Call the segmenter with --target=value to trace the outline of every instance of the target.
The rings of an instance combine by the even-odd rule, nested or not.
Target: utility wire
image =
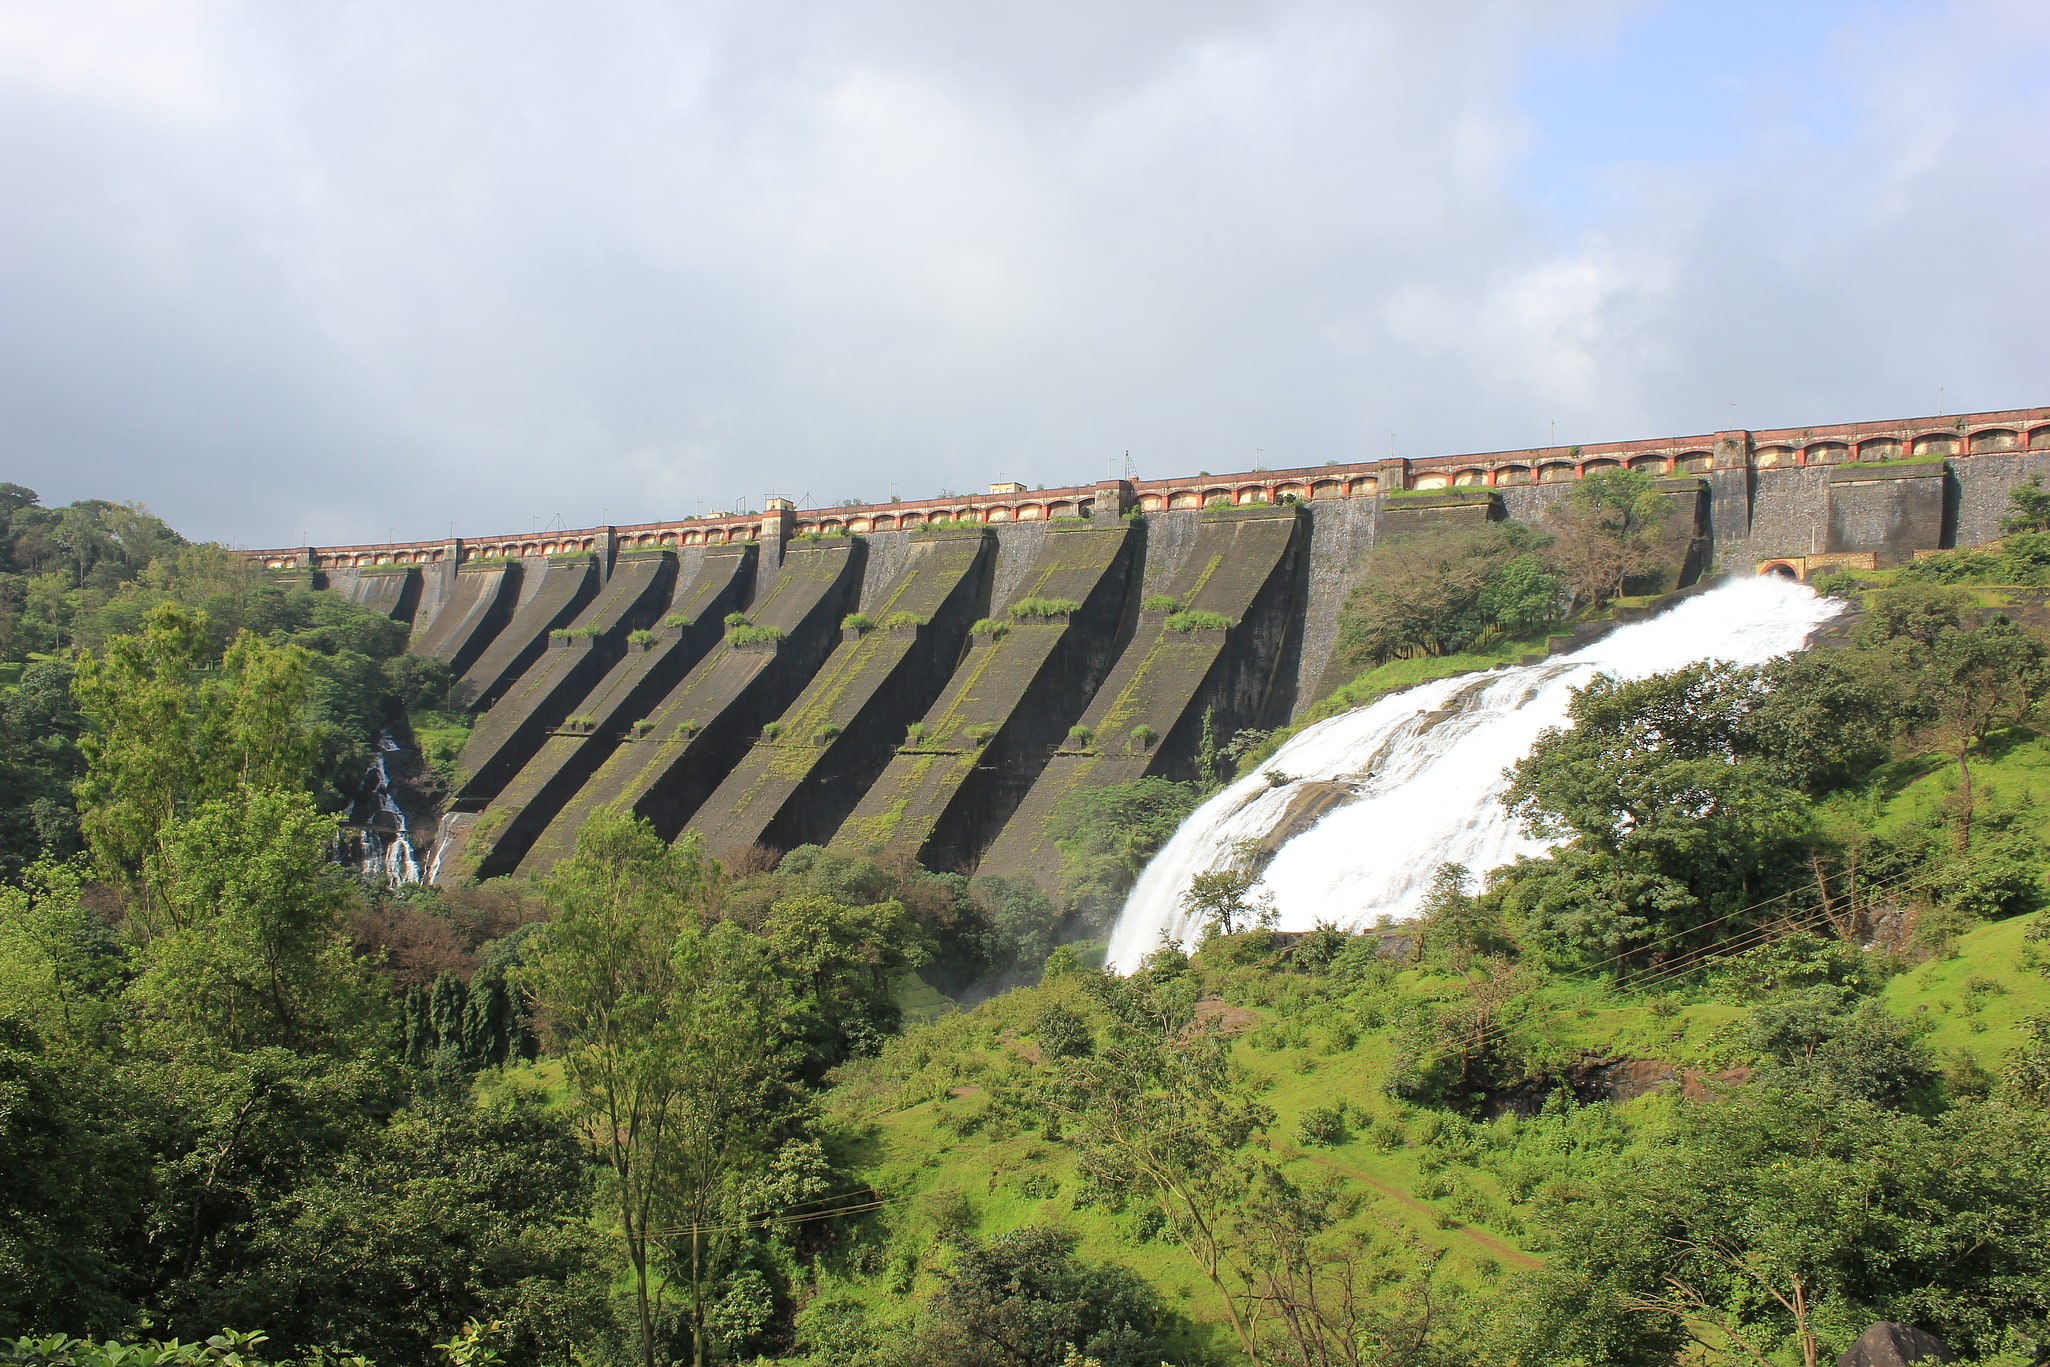
[[[1751,928],[1726,941],[1718,958],[1727,959],[1803,929],[1810,929],[1828,922],[1831,914],[1818,902],[1776,923]],[[1602,990],[1601,984],[1591,984],[1579,1002],[1563,1002],[1534,1015],[1492,1026],[1474,1041],[1475,1049],[1499,1042],[1513,1030],[1590,1004],[1594,995]],[[1955,868],[1941,870],[1917,870],[1867,886],[1875,893],[1904,891],[1926,885],[1955,874]],[[1630,981],[1627,985],[1638,991],[1689,976],[1703,965],[1698,958],[1664,966]],[[1662,943],[1694,931],[1676,933],[1651,943]],[[1622,954],[1594,966],[1598,968],[1621,960]],[[1755,910],[1779,899],[1769,899],[1744,910]]]
[[[951,1184],[893,1196],[878,1195],[871,1184],[798,1202],[776,1214],[701,1226],[679,1225],[649,1230],[658,1237],[700,1237],[759,1229],[786,1228],[874,1213],[943,1191],[960,1191],[966,1188]],[[1821,925],[1832,919],[1820,877],[1807,884],[1823,895],[1816,901],[1772,924],[1750,927],[1717,947],[1717,959],[1726,960],[1790,934]],[[1595,971],[1614,966],[1631,956],[1793,898],[1794,891],[1763,899],[1707,922],[1648,941],[1588,966]],[[1492,1026],[1471,1043],[1476,1050],[1498,1042],[1512,1032],[1548,1018],[1559,1018],[1586,1005],[1604,985],[1592,983],[1580,1002],[1563,1002],[1530,1016]],[[1957,872],[1952,868],[1943,870],[1918,870],[1866,885],[1871,893],[1897,892],[1925,886]],[[1686,977],[1703,966],[1703,959],[1696,957],[1665,965],[1630,980],[1628,987],[1637,990]],[[809,1209],[851,1197],[868,1198],[822,1210]]]

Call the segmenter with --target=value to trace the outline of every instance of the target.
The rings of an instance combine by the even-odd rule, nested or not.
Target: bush
[[[783,639],[783,632],[777,628],[753,625],[743,614],[736,613],[728,616],[726,620],[727,629],[724,638],[728,647],[737,648],[774,642]]]
[[[1172,613],[1179,612],[1183,606],[1182,602],[1173,595],[1163,594],[1154,594],[1144,598],[1141,605],[1142,611]]]
[[[1068,744],[1071,749],[1086,750],[1092,745],[1095,738],[1093,730],[1085,725],[1078,724],[1070,728],[1067,737]]]
[[[1135,782],[1074,790],[1061,799],[1046,829],[1061,854],[1059,889],[1063,906],[1090,925],[1107,924],[1144,867],[1198,802],[1195,785],[1145,777]]]
[[[1057,1002],[1042,1009],[1033,1025],[1033,1032],[1043,1060],[1084,1057],[1093,1052],[1094,1038],[1088,1024],[1078,1013]]]
[[[880,619],[877,625],[886,630],[893,630],[920,627],[928,623],[929,618],[909,611],[900,610],[889,614]]]
[[[1150,750],[1158,740],[1158,731],[1143,722],[1133,726],[1128,734],[1131,744],[1140,750]]]
[[[1300,1119],[1296,1133],[1298,1142],[1310,1146],[1335,1146],[1348,1142],[1349,1136],[1345,1104],[1341,1102],[1333,1106],[1309,1108]]]
[[[1008,613],[1015,620],[1040,620],[1064,617],[1080,610],[1081,604],[1075,600],[1061,599],[1049,599],[1032,597],[1020,600],[1009,607]]]
[[[950,1272],[924,1309],[920,1328],[907,1359],[920,1367],[1013,1367],[1020,1363],[1055,1365],[1080,1358],[1107,1367],[1156,1367],[1167,1349],[1161,1337],[1168,1314],[1148,1283],[1117,1265],[1085,1262],[1075,1256],[1076,1234],[1060,1229],[1027,1227],[983,1243],[963,1235]]]
[[[1010,622],[998,619],[985,617],[976,621],[971,627],[971,635],[988,636],[994,639],[1006,635],[1010,629]]]
[[[647,629],[638,629],[629,633],[628,640],[631,645],[644,648],[653,645],[656,639],[656,635],[654,631]]]
[[[1165,625],[1167,629],[1179,633],[1191,633],[1202,630],[1227,629],[1236,625],[1234,619],[1212,611],[1197,609],[1186,609],[1168,616]]]
[[[775,742],[782,735],[783,727],[781,721],[772,721],[762,726],[761,737],[764,741]]]
[[[874,619],[867,614],[860,612],[854,612],[845,616],[841,624],[842,630],[851,630],[863,635],[874,629],[877,625]]]

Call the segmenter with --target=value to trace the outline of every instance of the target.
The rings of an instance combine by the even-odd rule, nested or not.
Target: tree
[[[853,906],[825,896],[806,894],[775,901],[760,929],[766,953],[777,974],[788,984],[792,996],[784,1029],[801,1051],[796,1064],[806,1082],[819,1083],[829,1069],[849,1058],[873,1052],[901,1023],[894,989],[902,975],[917,968],[930,953],[925,935],[895,898]]]
[[[581,1131],[609,1171],[618,1226],[633,1278],[641,1361],[651,1367],[656,1361],[654,1274],[650,1259],[676,1137],[670,1126],[689,1078],[675,1047],[681,986],[676,949],[685,928],[695,929],[704,915],[715,868],[692,839],[671,847],[644,821],[605,811],[582,827],[572,856],[555,867],[544,884],[544,896],[557,913],[523,977],[548,1037],[563,1061],[571,1111]]]
[[[2050,1271],[2050,1235],[2040,1217],[2050,1193],[2050,1144],[2038,1113],[2001,1105],[1965,1102],[1933,1120],[1848,1099],[1830,1088],[1751,1086],[1705,1104],[1683,1105],[1669,1130],[1558,1192],[1544,1207],[1556,1233],[1550,1266],[1536,1284],[1531,1322],[1559,1356],[1632,1363],[1670,1362],[1690,1339],[1708,1355],[1763,1364],[1789,1354],[1806,1364],[1832,1357],[1875,1318],[1909,1322],[1933,1330],[1967,1356],[1991,1355],[2050,1330],[2041,1287]]]
[[[1484,902],[1465,891],[1471,876],[1467,868],[1454,862],[1440,865],[1420,907],[1417,921],[1419,950],[1425,959],[1443,962],[1462,975],[1475,956],[1502,953],[1513,946],[1503,928],[1499,905]]]
[[[308,1174],[268,1210],[249,1233],[249,1256],[211,1305],[232,1322],[261,1323],[282,1341],[301,1345],[344,1344],[380,1363],[431,1362],[435,1341],[468,1319],[497,1323],[500,1361],[530,1367],[569,1361],[610,1327],[610,1270],[602,1235],[589,1219],[592,1175],[584,1147],[569,1122],[537,1093],[505,1089],[484,1100],[463,1093],[419,1096],[385,1125],[368,1129],[334,1162]]]
[[[1927,700],[1930,714],[1912,728],[1920,741],[1938,746],[1954,758],[1959,776],[1957,850],[1969,849],[1974,800],[1969,759],[1995,731],[2023,723],[2037,713],[2050,682],[2050,655],[2038,639],[2002,616],[1975,629],[1943,631],[1928,648],[1926,675],[1932,687]]]
[[[1062,903],[1089,924],[1105,930],[1143,869],[1198,802],[1196,785],[1154,777],[1128,783],[1078,788],[1060,799],[1046,829],[1061,857],[1059,884]]]
[[[2025,533],[2050,533],[2050,492],[2043,488],[2042,477],[2039,473],[2009,491],[2009,513],[2000,524],[2000,529],[2004,534]]]
[[[743,1178],[767,1165],[777,1133],[792,1124],[798,1096],[787,1082],[796,1054],[781,1032],[791,1005],[784,985],[773,972],[766,945],[729,921],[706,927],[684,926],[670,955],[674,983],[664,1035],[675,1091],[663,1138],[666,1155],[656,1166],[658,1187],[670,1223],[662,1236],[688,1286],[693,1364],[703,1367],[711,1337],[709,1288],[722,1268],[720,1254],[734,1246],[748,1216],[740,1186]]]
[[[1569,704],[1570,729],[1548,729],[1514,770],[1503,800],[1535,836],[1573,838],[1573,847],[1549,860],[1519,862],[1498,882],[1513,906],[1548,906],[1559,916],[1582,917],[1606,905],[1636,926],[1584,927],[1572,935],[1584,943],[1608,939],[1683,935],[1694,916],[1736,913],[1791,886],[1808,834],[1809,811],[1800,794],[1780,783],[1773,766],[1752,752],[1745,723],[1765,697],[1758,672],[1707,662],[1645,679],[1622,682],[1598,675]]]
[[[88,844],[106,876],[125,881],[141,872],[150,855],[161,855],[163,830],[195,804],[227,796],[235,790],[304,788],[317,750],[313,731],[301,720],[309,688],[309,653],[297,646],[274,645],[246,633],[237,636],[214,669],[207,615],[164,602],[148,612],[140,635],[111,638],[102,655],[81,652],[72,687],[85,728],[79,742],[88,766],[76,789]]]
[[[1227,849],[1225,860],[1208,871],[1194,875],[1182,898],[1182,911],[1212,935],[1231,935],[1259,925],[1270,925],[1275,916],[1271,896],[1255,895],[1254,890],[1260,879],[1263,852],[1257,840],[1248,839],[1235,842]]]
[[[1437,1319],[1434,1286],[1439,1253],[1413,1237],[1385,1241],[1358,1234],[1339,1236],[1334,1227],[1356,1213],[1360,1202],[1331,1180],[1307,1186],[1290,1181],[1277,1167],[1260,1165],[1233,1220],[1234,1235],[1245,1251],[1241,1297],[1267,1360],[1293,1367],[1401,1367],[1438,1361],[1431,1342]]]
[[[1674,547],[1669,525],[1673,510],[1644,471],[1608,470],[1589,474],[1577,481],[1566,499],[1551,510],[1550,519],[1557,533],[1549,554],[1579,600],[1597,607],[1624,593],[1628,581],[1661,567],[1671,557]]]
[[[1093,985],[1110,1010],[1111,1022],[1094,1053],[1059,1061],[1047,1103],[1060,1115],[1086,1182],[1116,1205],[1132,1197],[1153,1202],[1171,1236],[1187,1251],[1215,1292],[1240,1350],[1257,1364],[1261,1358],[1253,1324],[1241,1308],[1230,1212],[1248,1186],[1247,1142],[1272,1121],[1272,1112],[1258,1101],[1231,1057],[1229,1040],[1209,1021],[1195,1015],[1196,985],[1184,974],[1148,974],[1128,980],[1096,979]]]
[[[1163,1359],[1159,1337],[1167,1312],[1146,1281],[1118,1266],[1087,1263],[1075,1257],[1076,1235],[1066,1230],[1027,1227],[984,1242],[965,1237],[939,1272],[941,1287],[927,1304],[911,1361],[924,1367],[1061,1367],[1075,1351],[1106,1367],[1153,1367]]]
[[[1520,635],[1559,615],[1563,587],[1538,550],[1542,540],[1521,524],[1502,522],[1433,529],[1392,539],[1375,548],[1367,572],[1342,609],[1339,625],[1340,657],[1357,670],[1397,657],[1436,656],[1466,650],[1500,633]]]
[[[343,875],[329,857],[336,824],[303,792],[257,789],[206,802],[163,825],[145,869],[161,915],[161,931],[141,952],[143,971],[129,994],[140,1015],[166,1042],[210,1044],[236,1053],[270,1046],[354,1056],[378,1047],[385,1018],[383,998],[362,979],[342,933]]]
[[[71,698],[72,665],[67,659],[30,660],[21,671],[17,685],[0,695],[0,877],[11,877],[45,853],[65,859],[79,848],[79,828],[71,789],[84,770],[76,745],[78,718]]]
[[[151,1183],[150,1158],[134,1092],[95,1054],[0,1009],[0,1219],[0,1337],[60,1325],[88,1332],[110,1333],[131,1320],[121,1255]]]

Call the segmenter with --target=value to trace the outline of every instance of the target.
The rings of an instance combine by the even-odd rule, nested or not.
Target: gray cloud
[[[345,541],[676,515],[778,492],[820,500],[973,487],[1001,474],[1047,484],[1101,478],[1130,449],[1143,474],[1373,457],[1505,445],[1660,433],[1755,425],[1923,410],[2043,401],[2050,104],[2041,75],[2050,26],[2028,3],[1918,11],[1841,29],[1803,92],[1844,110],[1847,136],[1816,139],[1773,123],[1717,159],[1595,167],[1600,207],[1569,222],[1517,188],[1543,130],[1518,102],[1534,51],[1613,41],[1630,8],[1309,4],[692,6],[260,6],[224,2],[183,8],[0,6],[0,167],[17,206],[0,219],[0,448],[7,476],[57,498],[140,497],[190,533],[254,544]]]

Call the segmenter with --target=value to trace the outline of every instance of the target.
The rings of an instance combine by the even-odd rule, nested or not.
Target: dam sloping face
[[[913,856],[928,867],[1055,881],[1060,863],[1048,826],[1071,794],[1146,777],[1186,779],[1236,732],[1284,725],[1346,677],[1336,646],[1338,616],[1381,543],[1437,524],[1511,517],[1536,523],[1586,475],[1629,468],[1652,474],[1689,549],[1683,583],[1705,570],[1806,576],[1996,540],[2012,487],[2050,473],[2050,407],[1972,414],[1098,484],[1050,491],[998,484],[987,495],[759,513],[469,540],[248,552],[283,580],[324,587],[411,625],[413,653],[447,662],[476,720],[443,836],[440,879],[544,872],[570,851],[590,815],[608,806],[646,817],[667,840],[695,830],[717,854],[759,861],[805,842]]]
[[[709,652],[619,744],[591,778],[556,813],[517,866],[522,872],[543,873],[574,849],[577,829],[600,807],[613,806],[651,821],[664,838],[674,839],[768,724],[781,715],[840,639],[840,622],[851,605],[866,561],[865,548],[849,537],[790,549],[746,610],[751,636],[721,624],[723,634]]]
[[[1017,806],[1095,690],[1115,656],[1144,536],[1142,525],[1060,527],[1039,542],[1027,567],[996,604],[998,610],[979,623],[943,691],[834,834],[833,844],[858,850],[901,850],[929,868],[969,867]]]
[[[656,706],[721,637],[724,616],[739,607],[753,567],[754,547],[742,546],[687,553],[674,596],[658,627],[630,636],[625,654],[547,736],[533,756],[492,801],[499,816],[484,830],[470,833],[471,859],[480,877],[512,872],[533,842],[627,735],[643,733]]]

